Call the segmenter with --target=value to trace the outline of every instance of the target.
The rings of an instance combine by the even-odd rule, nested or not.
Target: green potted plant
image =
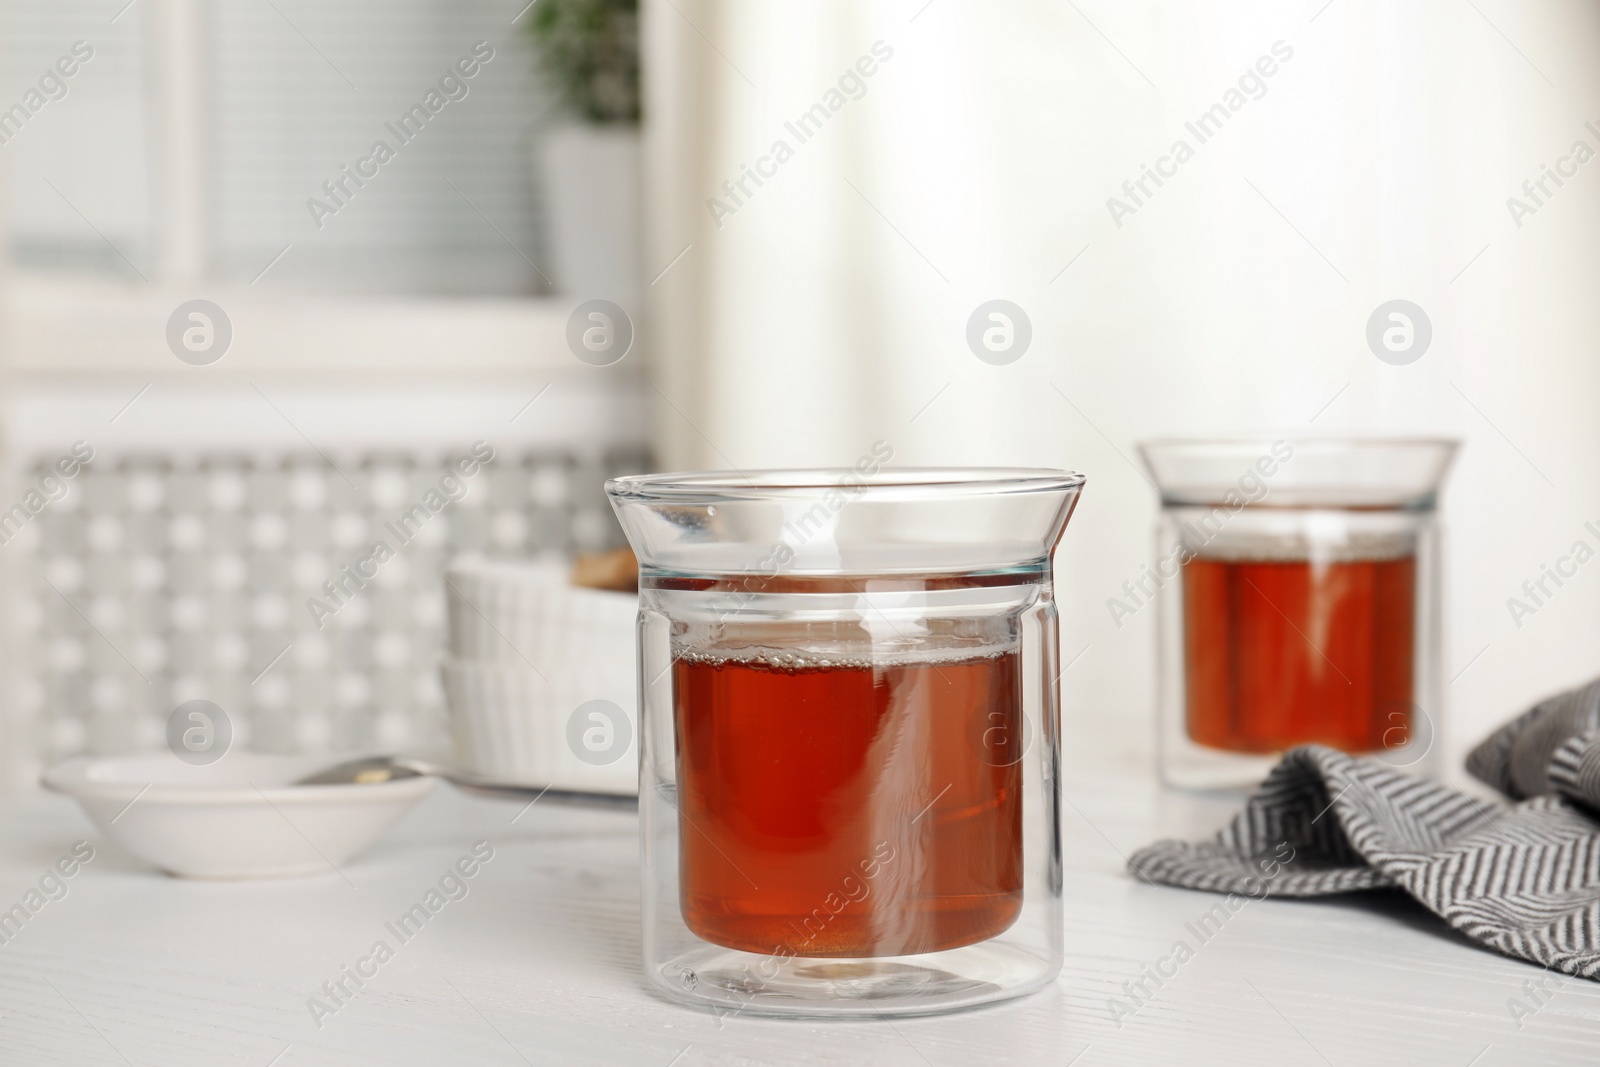
[[[636,313],[640,287],[640,97],[638,0],[538,0],[527,23],[540,74],[567,119],[553,126],[537,148],[549,214],[553,278],[561,292],[584,298],[604,297]]]

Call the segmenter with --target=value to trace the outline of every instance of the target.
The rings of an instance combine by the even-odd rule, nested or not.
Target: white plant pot
[[[571,125],[552,130],[535,148],[536,164],[542,171],[547,197],[551,262],[546,270],[561,293],[583,300],[602,298],[615,302],[637,318],[641,291],[641,142],[638,127],[629,125]]]

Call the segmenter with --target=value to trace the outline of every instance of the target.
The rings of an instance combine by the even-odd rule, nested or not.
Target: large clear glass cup
[[[1458,443],[1439,439],[1262,439],[1241,440],[1169,440],[1143,443],[1139,449],[1162,494],[1154,561],[1120,590],[1112,609],[1120,617],[1159,601],[1158,760],[1164,782],[1186,788],[1237,790],[1257,784],[1285,750],[1301,744],[1320,743],[1437,777],[1443,714],[1440,680],[1440,537],[1434,503]]]
[[[883,469],[868,457],[856,469],[636,476],[608,481],[607,491],[640,563],[639,665],[644,963],[649,980],[675,1000],[737,1013],[870,1017],[941,1012],[1037,990],[1058,974],[1062,958],[1057,611],[1052,586],[1052,555],[1084,482],[1079,474],[1039,469]]]

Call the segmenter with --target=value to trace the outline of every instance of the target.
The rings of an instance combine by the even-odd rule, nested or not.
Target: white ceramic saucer
[[[287,756],[232,751],[212,765],[193,767],[164,752],[114,757],[76,757],[48,769],[42,777],[46,788],[74,797],[91,820],[109,838],[134,855],[171,874],[195,878],[232,879],[285,877],[328,873],[368,846],[434,787],[434,779],[420,776],[373,784],[294,787],[288,783],[339,760],[329,756]]]

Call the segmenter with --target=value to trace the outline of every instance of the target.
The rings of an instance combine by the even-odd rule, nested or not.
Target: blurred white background
[[[159,747],[174,706],[201,697],[223,706],[241,743],[271,750],[440,749],[447,737],[438,671],[443,610],[439,570],[455,552],[563,557],[621,542],[599,486],[608,475],[649,466],[641,350],[612,368],[575,359],[564,333],[586,278],[554,267],[558,205],[548,193],[566,158],[549,147],[561,139],[639,140],[629,117],[601,128],[565,100],[527,0],[316,4],[295,0],[142,0],[60,5],[12,0],[1,6],[0,159],[5,250],[0,295],[5,470],[1,517],[77,439],[95,450],[95,463],[18,530],[0,522],[6,568],[3,751],[12,784],[31,784],[40,763],[77,752]],[[496,462],[376,583],[320,629],[306,602],[438,479],[441,467],[480,439],[496,450]],[[218,308],[211,349],[185,359],[171,331],[193,325],[178,309],[199,298]],[[632,4],[604,3],[628,24]],[[558,17],[584,4],[548,5]]]
[[[1596,336],[1600,166],[1582,165],[1519,223],[1506,204],[1583,143],[1600,151],[1600,15],[1590,3],[1472,0],[1149,3],[910,0],[883,3],[648,0],[643,4],[643,253],[606,280],[562,278],[550,168],[581,150],[549,151],[578,124],[540,77],[523,3],[112,0],[65,7],[8,0],[0,108],[22,100],[80,39],[95,55],[0,146],[7,256],[0,292],[8,507],[39,461],[84,438],[104,457],[153,456],[183,472],[238,452],[258,466],[321,458],[372,478],[479,437],[584,486],[651,449],[658,468],[849,464],[882,438],[900,462],[1076,467],[1090,482],[1060,554],[1068,710],[1076,736],[1144,750],[1152,733],[1154,615],[1144,612],[1117,628],[1105,604],[1149,557],[1156,496],[1132,457],[1146,436],[1245,432],[1447,434],[1466,442],[1445,494],[1447,740],[1455,753],[1531,700],[1595,674],[1600,567],[1584,569],[1519,627],[1506,603],[1600,519]],[[13,621],[6,670],[10,761],[24,779],[39,758],[149,742],[179,688],[239,691],[251,724],[293,748],[364,739],[419,744],[439,729],[435,697],[339,682],[366,670],[359,648],[263,703],[251,679],[297,624],[248,622],[242,663],[161,664],[165,688],[140,680],[85,627],[92,603],[70,600]],[[494,59],[319,230],[305,205],[482,40]],[[502,554],[564,553],[606,540],[564,490],[505,507],[450,536]],[[612,367],[579,362],[564,339],[572,309],[594,296],[620,301],[639,327],[636,348]],[[234,339],[223,360],[200,368],[176,360],[164,332],[175,307],[197,297],[226,309]],[[1418,303],[1432,320],[1432,346],[1409,366],[1380,362],[1364,336],[1375,307],[1398,297]],[[964,339],[970,314],[989,299],[1014,301],[1032,322],[1030,348],[1004,367],[978,360]],[[58,596],[35,580],[44,554],[124,556],[131,550],[55,543],[45,522],[6,549],[12,606]],[[1119,221],[1107,204],[1182,139],[1194,154]],[[1265,57],[1277,57],[1204,145],[1188,129]],[[368,477],[328,477],[350,510],[372,504]],[[87,665],[42,664],[60,639],[83,643]],[[595,227],[633,218],[625,188]],[[253,547],[267,573],[290,549]],[[788,127],[822,103],[803,140]]]
[[[1156,495],[1133,461],[1135,441],[1164,434],[1449,434],[1465,443],[1444,495],[1446,739],[1454,755],[1532,700],[1596,674],[1600,571],[1581,571],[1519,628],[1506,603],[1581,538],[1598,547],[1583,523],[1600,518],[1600,363],[1596,350],[1600,168],[1584,165],[1518,225],[1506,202],[1583,143],[1599,150],[1600,16],[1592,4],[1430,0],[1414,3],[908,3],[877,5],[700,3],[651,7],[651,264],[693,247],[653,289],[659,435],[669,466],[750,466],[850,462],[878,437],[894,443],[897,463],[1007,463],[1076,467],[1090,482],[1057,559],[1064,613],[1065,704],[1079,734],[1146,747],[1153,696],[1154,612],[1115,625],[1105,603],[1149,559]],[[755,160],[877,40],[894,52],[853,99],[719,227],[704,202]],[[993,297],[1016,302],[1032,320],[1032,347],[1008,367],[976,360],[963,337],[970,313]],[[1379,304],[1400,297],[1422,306],[1432,323],[1432,346],[1410,366],[1381,362],[1366,345],[1367,321]],[[1119,224],[1106,204],[1183,139],[1195,154]],[[1203,145],[1187,128],[1275,51],[1281,60]]]

